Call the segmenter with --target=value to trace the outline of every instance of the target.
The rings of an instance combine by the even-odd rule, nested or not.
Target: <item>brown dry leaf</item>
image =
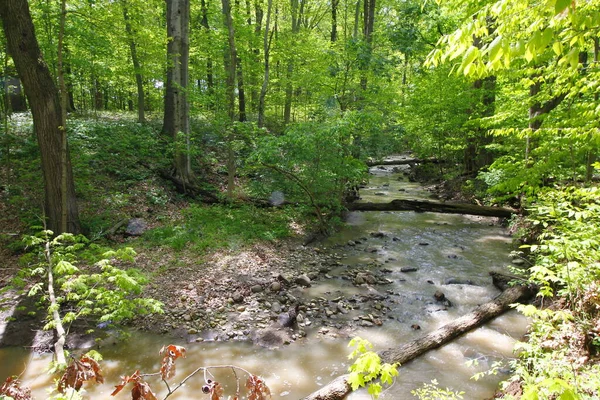
[[[161,355],[166,352],[165,356],[168,356],[174,359],[176,359],[180,357],[185,358],[185,354],[186,350],[185,347],[171,344],[167,346],[163,346],[160,351],[160,355]]]
[[[115,390],[111,393],[111,396],[115,396],[117,394],[130,382],[137,382],[140,378],[140,374],[139,370],[137,370],[130,376],[122,376],[121,378],[121,382],[120,384],[115,386]]]
[[[211,389],[211,400],[220,400],[222,395],[223,395],[224,391],[223,387],[217,382],[213,382]]]
[[[160,350],[159,354],[164,354],[163,361],[162,359],[160,372],[163,379],[168,379],[174,376],[176,372],[175,360],[180,357],[185,358],[186,349],[182,346],[172,345],[164,346]]]
[[[99,364],[94,360],[86,356],[82,356],[80,360],[73,359],[71,363],[67,368],[60,380],[58,386],[58,390],[60,393],[64,393],[65,389],[69,387],[79,391],[84,382],[94,379],[98,383],[103,383],[104,381],[103,377],[101,374]]]
[[[5,396],[11,397],[15,400],[32,400],[31,391],[28,387],[20,387],[21,383],[17,378],[13,376],[9,376],[0,388],[0,395]]]
[[[132,400],[158,400],[154,394],[147,383],[142,381],[137,381],[134,386],[131,393],[132,395]]]
[[[250,375],[246,383],[246,387],[248,390],[248,400],[263,400],[272,399],[270,390],[262,379],[254,375]]]

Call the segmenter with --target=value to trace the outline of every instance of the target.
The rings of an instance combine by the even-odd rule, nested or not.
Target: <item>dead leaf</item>
[[[138,381],[134,386],[131,393],[132,395],[132,400],[158,400],[154,394],[147,383],[142,381]]]
[[[162,359],[160,372],[163,379],[166,380],[174,376],[176,372],[175,360],[180,357],[185,358],[186,349],[182,346],[172,345],[164,346],[160,350],[159,354],[164,355],[163,359]]]
[[[140,374],[139,370],[137,370],[130,376],[122,376],[121,378],[121,382],[120,384],[115,386],[115,390],[111,393],[111,396],[114,396],[120,392],[128,383],[133,382],[137,382],[140,378]]]
[[[31,391],[28,387],[20,387],[21,383],[15,376],[9,376],[0,388],[0,395],[5,396],[11,397],[15,400],[32,400]]]
[[[86,356],[82,356],[80,360],[73,359],[71,363],[67,368],[60,380],[58,386],[58,391],[63,394],[65,390],[70,387],[76,390],[80,390],[84,382],[94,380],[98,383],[102,383],[105,382],[101,373],[99,364],[94,360]]]
[[[248,390],[248,400],[263,400],[272,399],[270,390],[262,379],[254,375],[250,375],[246,383],[246,387]]]

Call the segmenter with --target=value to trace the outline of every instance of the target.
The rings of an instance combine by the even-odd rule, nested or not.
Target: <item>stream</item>
[[[347,311],[331,315],[329,326],[312,325],[310,312],[304,318],[307,337],[277,349],[264,349],[246,341],[207,341],[195,343],[175,342],[186,347],[188,357],[177,361],[176,383],[199,366],[233,364],[265,377],[274,399],[300,399],[347,371],[349,363],[347,359],[349,338],[359,336],[373,343],[375,351],[396,346],[417,338],[463,315],[499,294],[488,274],[490,270],[505,271],[510,262],[511,239],[504,228],[491,218],[459,215],[406,212],[353,212],[348,215],[346,226],[324,242],[315,245],[315,251],[334,253],[340,264],[300,294],[305,304],[320,298],[330,302],[343,300]],[[475,373],[488,370],[494,361],[508,361],[513,355],[513,346],[527,331],[527,319],[513,311],[437,350],[428,353],[402,367],[394,384],[383,392],[381,399],[416,399],[409,392],[436,378],[442,388],[464,391],[464,399],[491,399],[499,381],[508,377],[508,365],[504,365],[496,376],[487,376],[477,381],[470,379]],[[107,399],[122,375],[133,373],[137,369],[144,371],[158,371],[160,367],[159,349],[165,344],[163,335],[135,332],[135,340],[102,344],[99,349],[103,356],[102,369],[107,384],[86,386],[89,399]],[[360,191],[361,201],[386,202],[396,198],[421,199],[429,198],[429,194],[421,185],[408,182],[405,176],[406,166],[377,166],[370,169],[370,183]],[[23,372],[21,379],[31,387],[35,398],[45,399],[52,380],[44,371],[52,357],[47,354],[33,354],[22,348],[0,348],[0,379]],[[169,398],[173,399],[210,398],[200,392],[205,379],[199,374]],[[223,383],[227,394],[234,394],[235,382],[230,371],[225,370],[214,375],[216,380]],[[160,399],[166,391],[158,379],[152,377],[147,380]],[[386,284],[369,284],[369,274],[372,270],[385,277]],[[349,396],[353,400],[371,399],[365,391],[358,391]],[[445,304],[435,300],[435,291],[441,291],[450,302]],[[360,296],[376,299],[367,303],[352,303],[352,299]],[[341,328],[344,318],[356,321],[350,330]],[[131,398],[126,388],[116,399]],[[352,271],[354,279],[348,279],[348,271]],[[478,365],[466,365],[475,359]]]

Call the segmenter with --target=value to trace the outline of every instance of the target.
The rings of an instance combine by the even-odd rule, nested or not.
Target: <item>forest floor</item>
[[[141,237],[128,236],[124,226],[102,239],[107,247],[133,247],[138,254],[133,263],[114,262],[115,266],[138,269],[151,279],[141,295],[164,302],[164,314],[139,317],[129,323],[131,327],[183,338],[188,341],[217,340],[250,340],[267,347],[276,347],[304,336],[309,329],[326,336],[348,336],[355,327],[381,325],[386,321],[385,313],[393,306],[387,302],[385,292],[379,292],[377,286],[386,284],[386,272],[382,264],[376,271],[347,268],[335,274],[331,271],[340,266],[341,253],[344,249],[327,249],[318,243],[308,246],[303,245],[307,235],[302,226],[294,226],[294,233],[291,237],[248,244],[241,243],[224,248],[199,251],[190,245],[177,250],[167,245],[158,245]],[[43,323],[29,313],[33,305],[15,290],[0,292],[0,333],[4,332],[0,345],[25,345],[41,351],[48,350],[52,342],[50,334],[22,335],[23,331],[39,330]],[[9,202],[0,201],[3,236],[0,251],[0,285],[5,288],[19,271],[19,258],[22,253],[12,251],[15,241],[28,231],[17,217],[19,213]],[[146,196],[132,196],[126,210],[120,209],[116,214],[141,216],[148,222],[148,228],[154,228],[181,219],[182,212],[190,205],[184,200],[171,201],[159,206],[145,202]],[[310,288],[321,281],[339,278],[372,288],[368,295],[345,297],[328,294],[317,296],[308,293]],[[69,347],[86,346],[93,342],[89,337],[76,333],[85,331],[90,326],[78,326],[71,329]],[[146,182],[131,191],[145,193],[159,189]],[[90,212],[92,206],[82,202],[84,212]],[[364,237],[365,251],[373,237]],[[28,307],[19,309],[25,302]]]

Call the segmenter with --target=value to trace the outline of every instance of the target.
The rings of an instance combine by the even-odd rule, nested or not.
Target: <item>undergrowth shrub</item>
[[[600,366],[597,362],[600,349],[600,191],[597,187],[587,188],[568,187],[543,191],[539,196],[528,218],[530,223],[543,228],[536,245],[527,245],[535,258],[535,264],[530,269],[530,281],[540,287],[539,295],[543,306],[554,300],[551,307],[539,309],[532,305],[518,306],[519,310],[533,320],[527,342],[518,344],[519,357],[513,364],[515,374],[513,379],[520,381],[523,388],[522,400],[553,399],[598,399],[598,389],[600,385]]]
[[[327,215],[334,215],[341,211],[344,198],[348,191],[357,186],[365,177],[366,169],[363,163],[352,156],[352,149],[354,138],[351,129],[344,123],[323,124],[309,123],[291,125],[282,137],[268,136],[259,140],[256,150],[250,157],[248,173],[252,175],[250,191],[258,196],[268,198],[274,192],[281,193],[282,200],[306,204],[313,208],[324,230],[327,221],[325,219]]]

